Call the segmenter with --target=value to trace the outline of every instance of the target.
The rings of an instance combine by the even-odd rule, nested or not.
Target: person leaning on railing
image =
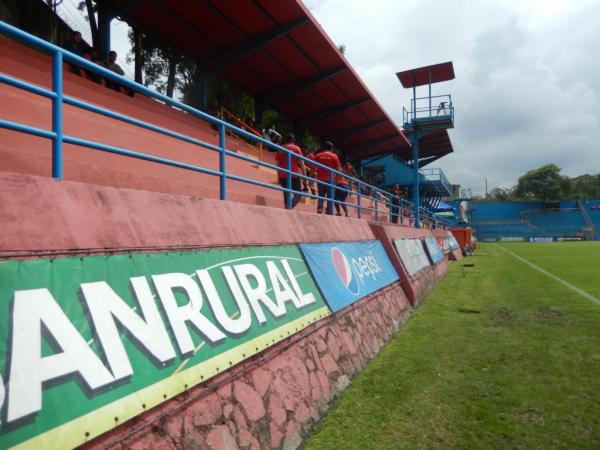
[[[300,177],[296,175],[291,175],[284,171],[278,171],[278,179],[280,186],[287,189],[288,185],[288,176],[291,176],[291,188],[295,191],[302,191],[302,181]],[[295,135],[290,133],[291,134],[286,135],[284,148],[298,155],[303,156],[301,149],[295,143]],[[290,168],[291,172],[305,175],[306,171],[304,161],[299,159],[293,155],[291,155],[291,164]],[[279,150],[276,155],[277,165],[282,168],[288,169],[288,155],[286,152]],[[291,208],[293,209],[301,199],[301,194],[294,192],[291,204]],[[287,208],[290,193],[287,190],[283,191],[284,207]]]
[[[345,203],[349,193],[348,191],[350,187],[348,178],[343,175],[336,175],[335,180],[336,187],[335,192],[335,197],[336,203],[334,204],[337,216],[341,216],[340,207],[344,212],[346,217],[350,217],[348,211],[347,206]],[[348,174],[348,173],[345,167],[340,169],[342,173]]]
[[[317,204],[317,213],[319,214],[323,212],[324,197],[327,197],[327,214],[332,215],[334,210],[329,194],[330,171],[325,168],[318,166],[316,177],[318,181],[318,192],[319,198]],[[315,161],[334,170],[340,170],[340,162],[338,156],[333,151],[334,144],[331,141],[325,141],[323,150],[315,155]]]
[[[61,45],[66,50],[77,55],[77,56],[84,57],[85,54],[89,52],[89,45],[83,40],[81,32],[77,31],[73,31],[71,36]],[[72,72],[78,75],[81,75],[81,71],[79,67],[71,63],[70,65]]]
[[[311,178],[316,178],[316,166],[307,161],[306,165],[306,169],[307,175]],[[315,185],[315,181],[312,179],[306,179],[305,186],[310,189],[312,195],[316,195],[317,191]],[[305,156],[309,159],[313,161],[315,160],[315,155],[313,149],[307,149]]]

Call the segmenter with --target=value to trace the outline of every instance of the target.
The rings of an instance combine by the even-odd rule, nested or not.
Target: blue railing
[[[287,192],[286,207],[291,208],[294,194],[327,202],[327,214],[333,214],[334,204],[355,208],[359,219],[364,210],[372,211],[375,221],[387,215],[390,221],[408,225],[414,225],[414,206],[407,201],[345,173],[332,169],[228,123],[143,86],[76,55],[12,26],[0,21],[0,33],[49,53],[52,58],[52,90],[17,79],[0,72],[0,82],[52,100],[52,129],[48,130],[0,118],[0,127],[45,138],[52,140],[52,176],[59,181],[63,178],[63,144],[69,144],[166,165],[219,177],[220,200],[227,200],[227,180],[233,180],[280,191]],[[181,110],[217,127],[219,136],[217,145],[192,137],[122,114],[89,103],[64,94],[63,89],[63,63],[68,63],[97,74],[120,85]],[[63,104],[69,105],[195,145],[219,153],[219,169],[215,170],[174,160],[64,134],[63,129]],[[299,177],[307,183],[315,183],[325,187],[326,197],[292,189],[292,177],[288,176],[286,187],[236,175],[227,171],[227,157],[233,157]],[[287,168],[283,168],[227,149],[227,132],[287,154]],[[292,172],[292,158],[296,158],[313,168],[320,167],[328,172],[328,181],[321,181],[308,175]],[[431,228],[449,225],[421,207],[420,211]],[[356,203],[351,203],[334,198],[336,190],[356,195]],[[351,184],[341,186],[333,181],[342,176]],[[371,200],[372,207],[365,204],[364,199]]]
[[[441,168],[423,168],[418,170],[423,176],[426,181],[438,182],[447,190],[448,195],[452,193],[452,187]]]
[[[452,122],[454,122],[454,108],[452,102],[451,95],[440,95],[438,96],[411,98],[411,109],[409,110],[403,107],[403,123],[406,124],[414,120],[429,118],[430,119],[441,119],[449,117]]]

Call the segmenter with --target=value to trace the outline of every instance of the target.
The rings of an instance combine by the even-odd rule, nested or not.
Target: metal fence
[[[45,138],[52,140],[52,176],[59,181],[63,178],[63,144],[69,144],[211,175],[219,179],[220,200],[227,200],[227,180],[233,180],[280,191],[286,192],[286,208],[292,208],[292,195],[298,195],[327,202],[327,213],[332,215],[334,204],[355,208],[359,219],[364,211],[371,211],[375,220],[380,220],[386,216],[393,222],[414,226],[414,206],[409,202],[390,193],[350,175],[323,165],[256,135],[127,79],[111,71],[8,24],[0,21],[0,33],[50,54],[52,58],[52,90],[0,73],[0,82],[52,100],[52,129],[48,130],[0,118],[0,127]],[[63,63],[69,63],[85,70],[92,72],[105,79],[183,111],[215,126],[218,130],[218,146],[213,144],[122,114],[101,107],[67,95],[63,91]],[[63,134],[63,104],[69,105],[176,139],[218,153],[220,167],[216,170],[119,147]],[[287,157],[287,169],[227,149],[227,132],[275,151],[284,152]],[[236,158],[286,173],[287,186],[283,186],[229,173],[227,169],[228,158]],[[328,180],[319,180],[306,174],[292,172],[292,158],[296,158],[313,168],[319,167],[327,171]],[[321,195],[292,189],[292,176],[322,186]],[[431,211],[420,208],[420,215],[424,218],[426,225],[433,228],[449,226],[448,222],[437,218]],[[356,196],[356,202],[352,203],[335,199],[335,191],[343,191]],[[350,184],[336,183],[343,176]]]
[[[449,115],[454,121],[454,107],[452,103],[451,95],[440,95],[436,96],[419,97],[411,99],[411,109],[409,110],[403,107],[403,123],[409,123],[413,120],[423,119],[442,118]]]

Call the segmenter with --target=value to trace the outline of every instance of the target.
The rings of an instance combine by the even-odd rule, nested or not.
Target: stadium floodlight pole
[[[420,196],[419,189],[420,191],[419,168],[419,131],[415,130],[411,137],[413,150],[413,158],[414,180],[413,196],[414,210],[415,228],[420,228],[420,213],[419,208],[420,200]]]
[[[488,195],[488,182],[487,177],[484,177],[485,183],[485,196],[487,199]]]

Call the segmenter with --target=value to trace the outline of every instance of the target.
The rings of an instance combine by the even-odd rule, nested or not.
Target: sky
[[[453,61],[456,80],[434,85],[433,94],[451,94],[455,110],[455,128],[449,131],[455,152],[435,162],[430,167],[441,167],[451,183],[471,189],[474,194],[484,194],[486,177],[489,188],[514,186],[518,177],[527,171],[548,163],[558,164],[568,176],[600,172],[600,50],[600,17],[597,0],[344,0],[305,0],[306,5],[336,44],[346,44],[345,56],[390,116],[402,126],[402,107],[410,104],[411,91],[403,89],[394,73],[407,69],[448,61]],[[118,50],[123,67],[128,48],[126,34],[128,25],[113,21],[113,46]],[[78,0],[65,0],[62,13],[74,14],[69,6]],[[132,68],[125,68],[128,75],[133,76]]]

